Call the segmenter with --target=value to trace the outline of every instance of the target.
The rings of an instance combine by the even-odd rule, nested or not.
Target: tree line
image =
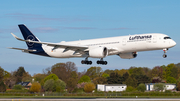
[[[5,71],[4,69],[0,67],[0,92],[4,92],[8,89],[22,89],[22,87],[17,87],[20,85],[15,85],[19,82],[31,82],[32,84],[31,88],[27,91],[32,92],[42,92],[46,91],[55,92],[64,92],[66,88],[67,92],[91,92],[96,88],[96,84],[126,84],[128,87],[128,89],[133,89],[140,88],[139,86],[146,83],[173,83],[177,85],[177,90],[180,90],[180,63],[176,64],[171,63],[166,66],[165,65],[161,66],[156,66],[152,69],[147,67],[131,67],[128,69],[120,69],[110,70],[108,69],[104,70],[100,67],[91,67],[87,69],[88,70],[82,72],[78,72],[75,63],[71,62],[67,62],[65,63],[58,63],[56,64],[51,67],[45,69],[44,68],[43,73],[34,74],[32,77],[27,71],[25,71],[24,67],[19,67],[17,70],[10,72]]]

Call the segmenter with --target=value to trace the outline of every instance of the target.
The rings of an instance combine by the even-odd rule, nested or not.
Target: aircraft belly
[[[58,49],[52,50],[52,49],[48,51],[48,55],[52,56],[50,57],[61,58],[65,58],[76,57],[80,57],[83,55],[81,54],[74,54],[75,51],[69,50],[64,52],[64,49],[62,48],[60,49],[59,47]]]

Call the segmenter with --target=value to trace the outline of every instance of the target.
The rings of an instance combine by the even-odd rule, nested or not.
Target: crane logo
[[[26,40],[35,41],[35,40],[34,36],[30,35],[29,35]],[[29,45],[27,46],[33,46],[35,44],[31,42],[25,42]]]

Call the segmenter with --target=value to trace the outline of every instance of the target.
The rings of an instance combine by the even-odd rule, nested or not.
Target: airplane
[[[116,55],[124,59],[131,59],[137,57],[137,52],[146,51],[157,50],[161,50],[161,48],[164,52],[163,57],[165,58],[167,57],[166,52],[167,52],[169,48],[174,47],[177,43],[168,36],[164,34],[158,33],[152,33],[142,34],[123,36],[114,37],[95,39],[83,40],[66,42],[62,41],[59,43],[42,42],[23,24],[19,24],[21,25],[18,25],[21,32],[24,38],[23,40],[12,33],[11,34],[18,40],[26,42],[28,49],[16,48],[10,47],[10,49],[13,49],[20,50],[27,53],[38,55],[51,57],[58,58],[68,58],[79,57],[83,57],[86,59],[81,61],[82,64],[92,65],[92,61],[89,61],[88,58],[97,58],[101,59],[97,61],[97,64],[106,65],[107,65],[107,61],[104,61],[103,58],[104,58],[111,55]]]

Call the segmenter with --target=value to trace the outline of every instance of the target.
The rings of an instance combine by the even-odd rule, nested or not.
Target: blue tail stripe
[[[23,36],[25,40],[28,40],[39,41],[35,36],[24,24],[19,24],[21,25],[18,25]],[[44,56],[48,56],[49,55],[45,53],[42,47],[42,44],[34,43],[30,42],[26,42],[26,43],[28,47],[28,49],[34,49],[37,51],[33,52],[28,52],[30,53]]]

